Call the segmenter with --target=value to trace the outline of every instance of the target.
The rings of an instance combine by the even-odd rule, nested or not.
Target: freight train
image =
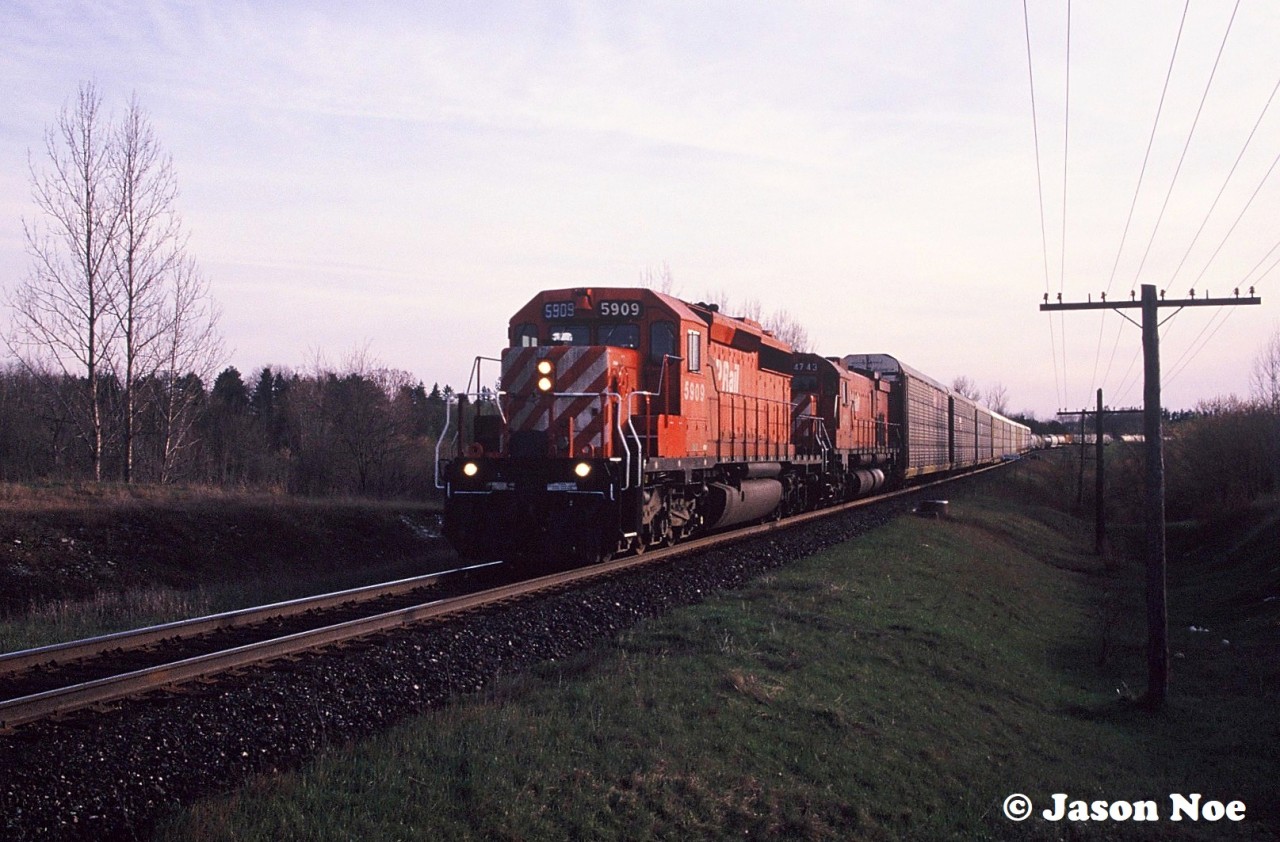
[[[725,315],[715,304],[693,303],[645,288],[579,288],[542,291],[513,315],[501,359],[478,357],[469,384],[452,408],[437,450],[436,484],[445,492],[444,534],[462,557],[475,560],[565,558],[582,563],[669,544],[693,535],[832,505],[914,480],[1015,457],[1031,448],[1030,429],[974,402],[886,354],[854,354],[839,358],[799,352],[751,319]],[[485,385],[483,370],[495,362],[501,367],[495,387]]]

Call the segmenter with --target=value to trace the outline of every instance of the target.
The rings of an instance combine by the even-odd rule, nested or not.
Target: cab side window
[[[659,321],[651,324],[649,339],[649,359],[651,363],[661,364],[667,356],[676,356],[677,352],[676,341],[676,328],[671,322]]]
[[[696,372],[701,370],[701,334],[695,330],[689,330],[687,336],[687,351],[686,358],[688,365],[688,370],[692,372]]]

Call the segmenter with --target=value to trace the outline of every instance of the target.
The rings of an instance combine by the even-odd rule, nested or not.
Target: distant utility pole
[[[1095,554],[1103,555],[1106,542],[1106,532],[1104,498],[1105,487],[1104,436],[1104,419],[1106,415],[1142,413],[1143,409],[1105,409],[1103,403],[1103,390],[1097,389],[1097,410],[1063,411],[1057,412],[1059,416],[1080,416],[1082,437],[1081,444],[1081,469],[1078,486],[1077,505],[1082,505],[1083,485],[1083,471],[1085,447],[1084,434],[1086,416],[1095,415],[1094,433],[1095,443]]]
[[[1188,299],[1165,300],[1162,294],[1158,300],[1155,285],[1143,284],[1139,300],[1108,302],[1104,292],[1101,302],[1063,303],[1059,294],[1057,303],[1049,304],[1047,293],[1040,311],[1107,309],[1120,310],[1140,308],[1144,358],[1144,432],[1146,459],[1146,548],[1147,552],[1148,686],[1144,702],[1150,710],[1162,709],[1167,696],[1169,672],[1165,524],[1165,495],[1160,385],[1159,336],[1158,308],[1166,307],[1215,306],[1256,305],[1262,302],[1250,287],[1248,298],[1241,298],[1237,289],[1233,298],[1196,298],[1192,289]],[[1138,325],[1122,311],[1120,315]]]

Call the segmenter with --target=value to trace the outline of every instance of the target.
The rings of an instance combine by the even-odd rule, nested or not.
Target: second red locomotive
[[[464,558],[569,557],[587,561],[673,542],[690,534],[788,514],[848,499],[910,476],[994,460],[1025,449],[1028,429],[965,401],[885,355],[830,359],[796,352],[752,320],[723,315],[715,305],[691,303],[644,288],[552,290],[538,294],[512,317],[496,395],[480,387],[480,360],[441,444],[455,449],[453,459],[437,454],[439,483],[446,491],[445,535]]]

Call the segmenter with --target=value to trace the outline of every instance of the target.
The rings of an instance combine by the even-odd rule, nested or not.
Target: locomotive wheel
[[[660,513],[653,521],[650,526],[650,532],[651,540],[647,543],[656,548],[661,548],[669,546],[674,542],[674,537],[669,519],[665,513]]]

